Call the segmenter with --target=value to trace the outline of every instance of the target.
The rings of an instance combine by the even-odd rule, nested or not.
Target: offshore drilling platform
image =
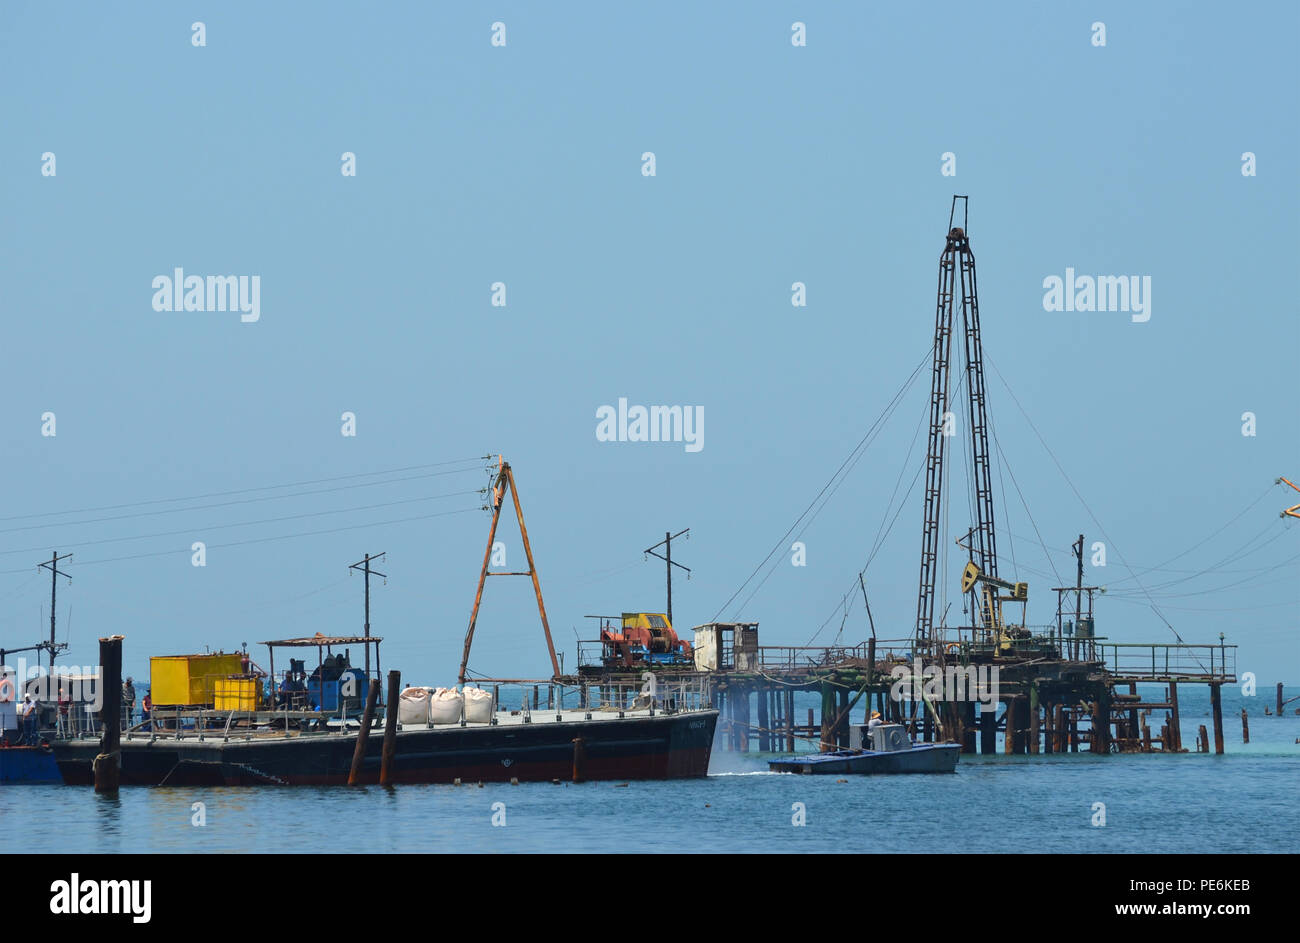
[[[1222,644],[1112,643],[1097,634],[1093,599],[1103,588],[1084,584],[1082,534],[1073,545],[1077,566],[1075,585],[1050,587],[1057,601],[1054,625],[1031,628],[1025,621],[1029,584],[1000,576],[975,258],[968,235],[967,196],[954,196],[945,244],[940,257],[932,363],[918,596],[914,632],[907,638],[870,638],[853,646],[767,646],[759,644],[758,622],[713,622],[695,627],[693,644],[678,637],[669,614],[629,613],[604,619],[600,638],[580,644],[578,673],[564,680],[593,690],[601,700],[620,699],[650,676],[660,690],[706,684],[721,715],[719,733],[724,749],[794,752],[798,740],[825,750],[850,746],[850,716],[878,710],[886,722],[903,723],[915,739],[961,743],[964,752],[997,753],[999,734],[1005,753],[1114,752],[1184,752],[1179,711],[1179,685],[1209,685],[1214,737],[1201,725],[1193,748],[1200,752],[1224,752],[1221,686],[1236,682],[1236,646]],[[949,438],[954,414],[953,349],[959,331],[970,445],[971,529],[956,543],[969,554],[959,583],[971,624],[951,626],[935,615]],[[795,692],[818,694],[821,708],[797,717]],[[1138,684],[1164,686],[1156,700],[1143,700]],[[666,566],[671,600],[672,560]]]

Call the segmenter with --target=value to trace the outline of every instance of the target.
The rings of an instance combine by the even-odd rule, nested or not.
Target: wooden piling
[[[1151,731],[1144,719],[1141,724],[1142,746],[1144,752],[1148,753],[1152,752]]]
[[[996,740],[997,724],[996,701],[987,705],[981,705],[979,721],[980,733],[980,751],[982,755],[996,754]]]
[[[1039,754],[1040,718],[1039,691],[1036,684],[1031,684],[1028,700],[1029,717],[1028,752],[1034,755]]]
[[[389,785],[391,781],[393,763],[395,756],[398,707],[400,699],[400,671],[390,670],[388,677],[388,691],[386,705],[385,729],[382,747],[380,779],[380,785]]]
[[[735,750],[735,745],[734,741],[735,737],[734,724],[732,719],[731,696],[731,691],[729,687],[717,692],[719,714],[723,733],[722,746],[724,750]]]
[[[1140,735],[1140,728],[1137,709],[1134,708],[1129,711],[1126,737],[1136,740]],[[1138,694],[1136,681],[1129,684],[1129,693],[1135,697]]]
[[[847,750],[850,724],[848,715],[850,708],[849,692],[847,688],[840,687],[837,691],[837,709],[835,721],[835,737],[838,748]]]
[[[103,696],[101,713],[102,733],[99,752],[93,763],[94,789],[97,793],[114,794],[118,793],[120,778],[120,747],[122,678],[121,669],[122,643],[123,635],[100,638],[100,679]]]
[[[976,754],[977,724],[976,715],[977,707],[975,701],[967,701],[962,706],[962,752],[968,754]]]
[[[1281,717],[1283,714],[1284,706],[1283,683],[1278,681],[1276,688],[1276,716]]]
[[[1106,732],[1103,722],[1103,709],[1101,700],[1095,700],[1090,703],[1090,721],[1089,752],[1096,753],[1103,753],[1108,752]]]
[[[348,785],[359,785],[360,771],[363,763],[371,725],[380,689],[380,681],[376,678],[371,678],[369,684],[368,692],[348,779]]]
[[[787,689],[785,692],[785,705],[786,737],[787,741],[786,746],[787,751],[793,753],[795,748],[794,694],[793,689]]]
[[[1199,725],[1199,732],[1198,752],[1209,753],[1209,736],[1205,725]]]
[[[581,737],[572,739],[573,749],[572,782],[579,783],[583,782],[585,771],[585,740]]]
[[[1248,719],[1248,711],[1243,707],[1241,711],[1242,731],[1243,743],[1247,745],[1250,741]]]
[[[768,692],[762,688],[756,691],[757,703],[758,745],[759,751],[766,753],[770,750],[769,732]]]
[[[1221,696],[1221,685],[1213,682],[1210,687],[1215,743],[1215,754],[1224,754],[1224,737]]]
[[[1055,753],[1055,731],[1053,726],[1055,707],[1049,702],[1044,702],[1042,712],[1042,723],[1043,753],[1050,754]]]
[[[750,732],[751,734],[749,703],[751,691],[747,688],[737,690],[737,696],[735,700],[736,718],[738,733],[738,750],[742,752],[749,752]]]
[[[1003,751],[1004,755],[1010,755],[1014,753],[1015,742],[1015,697],[1010,697],[1005,702],[1003,720],[1004,718],[1004,736]]]
[[[746,699],[745,693],[742,689],[732,686],[727,693],[728,708],[731,720],[730,729],[731,749],[737,752],[742,749],[743,722],[742,717],[742,704]]]
[[[829,682],[823,681],[821,685],[821,699],[819,751],[824,752],[833,751],[836,747],[835,742],[834,719],[836,711],[836,701],[835,690]]]
[[[768,733],[768,746],[771,751],[775,752],[780,750],[780,742],[782,725],[781,714],[782,703],[778,694],[774,688],[770,688],[764,691],[763,696],[767,702],[767,710],[770,729]]]
[[[1171,681],[1169,687],[1170,722],[1173,745],[1172,749],[1178,752],[1182,752],[1181,730],[1181,724],[1179,712],[1178,690],[1177,681]]]

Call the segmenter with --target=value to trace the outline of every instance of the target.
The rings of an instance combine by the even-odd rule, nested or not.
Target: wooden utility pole
[[[57,551],[52,551],[52,560],[39,563],[37,569],[50,569],[51,575],[50,641],[46,647],[49,654],[51,674],[53,676],[53,667],[56,654],[67,649],[67,644],[59,644],[56,640],[56,600],[57,576],[63,576],[70,580],[71,576],[58,570],[58,563],[71,557],[71,553],[60,556]]]
[[[672,568],[675,566],[686,571],[689,580],[690,568],[674,562],[671,557],[671,544],[672,540],[689,534],[689,527],[675,534],[666,531],[664,540],[642,552],[666,561],[667,607],[666,611],[668,622],[672,625]],[[659,547],[665,547],[665,553],[660,555],[657,551]]]
[[[372,573],[387,580],[386,575],[372,569],[370,564],[385,557],[385,552],[374,555],[367,553],[362,561],[353,564],[348,568],[359,570],[364,573],[364,637],[369,640],[370,634],[370,577]],[[364,646],[364,666],[366,677],[370,679],[370,647],[367,642]]]
[[[486,579],[489,576],[530,576],[534,587],[539,613],[553,670],[553,677],[560,677],[560,671],[545,610],[540,583],[530,545],[515,481],[510,465],[499,458],[499,469],[491,489],[491,500],[492,520],[475,598],[465,639],[458,680],[463,684],[467,679],[467,666]],[[522,541],[529,567],[527,571],[489,573],[488,569],[505,494],[507,487],[510,492],[519,525]]]

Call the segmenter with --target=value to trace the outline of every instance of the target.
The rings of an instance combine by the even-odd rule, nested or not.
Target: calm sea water
[[[1236,689],[1225,689],[1226,755],[963,757],[954,776],[859,777],[847,779],[768,774],[762,757],[716,752],[709,778],[684,782],[492,785],[274,789],[130,788],[114,799],[97,796],[88,788],[53,786],[0,786],[0,828],[31,851],[36,827],[41,851],[93,853],[152,852],[365,851],[388,852],[1031,852],[1295,852],[1300,850],[1300,807],[1295,790],[1300,778],[1300,716],[1263,717],[1274,693],[1244,699]],[[1192,745],[1199,723],[1211,728],[1207,693],[1184,690],[1184,742]],[[1241,706],[1250,709],[1252,743],[1241,744]],[[206,825],[192,825],[195,802],[204,803]],[[1092,825],[1098,802],[1105,804],[1105,826]],[[794,824],[801,803],[805,825]]]

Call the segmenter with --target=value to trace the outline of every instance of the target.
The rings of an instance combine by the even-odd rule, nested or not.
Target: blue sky
[[[426,684],[453,681],[487,532],[474,462],[372,475],[502,452],[515,467],[555,637],[571,667],[584,614],[662,608],[662,565],[641,555],[668,530],[692,529],[675,553],[694,573],[673,588],[679,629],[712,619],[853,449],[931,346],[937,265],[953,193],[969,194],[994,429],[1006,460],[997,496],[1003,572],[1031,583],[1030,623],[1049,623],[1077,534],[1108,543],[1097,632],[1120,642],[1183,639],[1239,643],[1239,670],[1294,683],[1300,668],[1297,522],[1277,515],[1300,497],[1273,480],[1300,477],[1294,229],[1298,217],[1295,4],[1147,4],[886,5],[322,4],[7,5],[0,9],[0,204],[4,504],[0,516],[0,645],[28,645],[48,629],[49,583],[34,568],[52,549],[74,553],[58,603],[75,664],[94,660],[97,635],[125,633],[128,671],[144,675],[148,656],[361,627],[361,582],[346,567],[367,552],[388,551],[371,618],[387,664]],[[807,567],[791,566],[789,547],[739,616],[759,622],[767,645],[865,638],[863,609],[839,610],[887,519],[904,507],[865,575],[880,636],[905,637],[914,623],[922,509],[912,437],[925,411],[926,372],[805,533]],[[489,585],[472,667],[505,676],[546,674],[546,655],[525,581]],[[151,280],[178,267],[191,274],[260,275],[262,315],[153,311]],[[619,401],[702,408],[705,446],[596,441],[596,408]],[[1082,273],[1152,277],[1152,316],[1043,310],[1043,278]],[[968,528],[965,498],[956,498],[944,546]],[[513,526],[502,526],[511,570],[523,563]],[[191,566],[191,541],[209,544],[206,567]],[[807,23],[807,46],[790,45],[793,22]],[[357,436],[340,435],[342,412],[356,413]],[[493,21],[506,23],[507,46],[490,45]],[[807,307],[791,306],[793,282],[807,284]],[[207,46],[191,45],[191,22],[205,22]],[[143,503],[239,490],[225,499]],[[339,173],[342,153],[356,154],[356,177]],[[490,305],[496,281],[507,284],[507,306]],[[940,174],[943,153],[956,154],[956,177]],[[57,435],[41,435],[44,412],[56,413]],[[1095,21],[1106,23],[1106,47],[1090,42]],[[642,176],[643,152],[655,152],[656,176]],[[56,154],[56,176],[41,175],[43,153]],[[1245,151],[1256,154],[1257,176],[1242,176]]]

